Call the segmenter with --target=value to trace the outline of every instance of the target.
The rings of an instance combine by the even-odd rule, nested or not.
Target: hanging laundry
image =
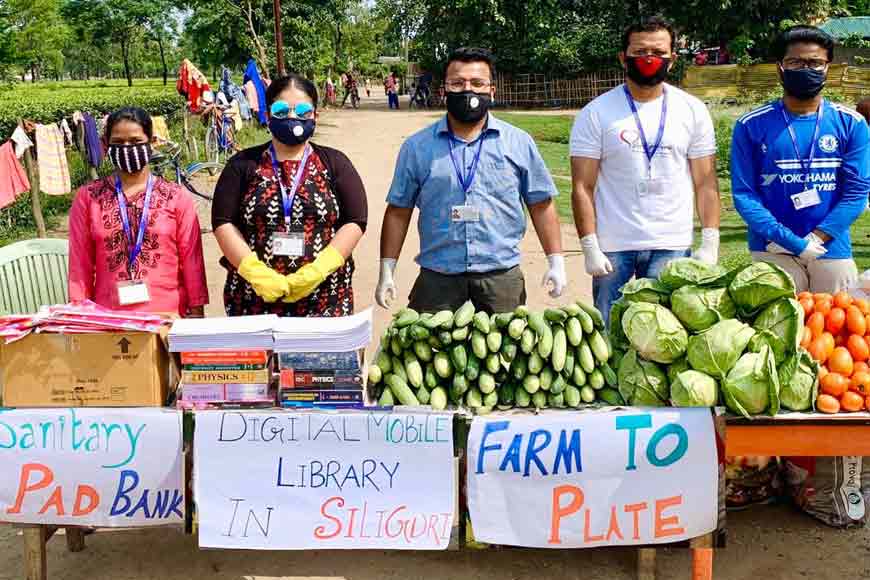
[[[234,100],[224,114],[228,116],[233,120],[234,129],[237,133],[243,129],[243,123],[238,101]]]
[[[14,144],[15,153],[16,157],[21,158],[27,149],[33,147],[33,143],[23,128],[19,124],[16,128],[11,136],[11,140]]]
[[[71,192],[71,183],[68,165],[64,145],[64,138],[57,124],[45,125],[37,124],[35,129],[40,187],[41,191],[49,195],[63,195]]]
[[[9,141],[0,146],[0,209],[7,207],[13,204],[21,193],[30,190],[30,183],[24,170],[15,154],[13,142]]]
[[[59,126],[62,132],[65,139],[65,144],[69,145],[73,145],[73,134],[71,129],[66,119],[65,118],[60,121]]]
[[[265,88],[255,61],[252,57],[247,64],[243,79],[243,83],[251,82],[254,88],[254,93],[252,96],[252,91],[246,87],[248,94],[248,99],[252,109],[256,111],[260,124],[267,125]]]
[[[251,107],[242,89],[231,80],[230,70],[222,65],[222,78],[220,86],[220,90],[226,95],[230,102],[237,101],[240,115],[242,120],[249,120],[251,117]]]
[[[154,137],[161,141],[165,142],[170,141],[170,136],[168,127],[165,118],[162,116],[156,116],[152,118],[153,131]]]
[[[207,78],[187,59],[184,59],[179,69],[176,86],[179,93],[187,98],[188,108],[192,111],[196,111],[200,109],[202,105],[202,95],[207,91],[211,91]]]
[[[96,121],[92,115],[85,112],[82,116],[82,125],[84,132],[84,142],[88,164],[93,167],[99,168],[103,161],[104,155],[104,148],[103,141],[100,139]]]

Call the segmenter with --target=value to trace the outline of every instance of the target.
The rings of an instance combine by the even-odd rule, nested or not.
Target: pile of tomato
[[[870,319],[870,301],[859,298],[854,298],[844,291],[836,294],[802,292],[798,298],[805,315],[805,324],[801,344],[820,365],[820,390],[816,403],[817,410],[826,413],[851,412],[870,410]]]

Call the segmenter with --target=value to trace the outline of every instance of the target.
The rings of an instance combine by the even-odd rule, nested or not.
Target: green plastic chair
[[[67,239],[33,239],[15,243],[0,249],[0,314],[28,314],[37,312],[42,305],[64,304],[68,302],[68,261],[69,247]]]

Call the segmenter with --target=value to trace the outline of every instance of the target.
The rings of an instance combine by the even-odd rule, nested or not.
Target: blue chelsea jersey
[[[779,101],[755,109],[738,120],[733,133],[731,157],[732,190],[735,206],[749,227],[749,247],[751,251],[764,251],[769,242],[775,242],[797,256],[806,246],[805,236],[817,228],[833,238],[825,244],[828,251],[822,258],[839,259],[852,257],[849,228],[867,205],[870,186],[870,131],[863,117],[847,107],[822,101],[820,121],[817,114],[792,116]],[[795,140],[790,133],[789,124],[792,128]],[[814,189],[818,196],[807,192]]]

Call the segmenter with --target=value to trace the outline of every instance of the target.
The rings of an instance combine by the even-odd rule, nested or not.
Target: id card
[[[304,233],[300,232],[282,232],[274,234],[273,241],[273,255],[281,256],[296,257],[304,256]]]
[[[799,193],[790,196],[794,206],[795,210],[799,210],[812,207],[820,204],[821,202],[820,196],[815,188],[811,188]]]
[[[665,179],[647,179],[637,183],[636,187],[638,195],[642,197],[649,196],[658,196],[666,194],[670,191],[670,181]]]
[[[117,287],[119,304],[122,306],[126,306],[146,303],[150,301],[150,296],[147,285],[144,281],[126,281],[119,282]]]
[[[480,211],[477,207],[469,205],[464,205],[460,206],[452,206],[451,219],[454,222],[480,222]]]

